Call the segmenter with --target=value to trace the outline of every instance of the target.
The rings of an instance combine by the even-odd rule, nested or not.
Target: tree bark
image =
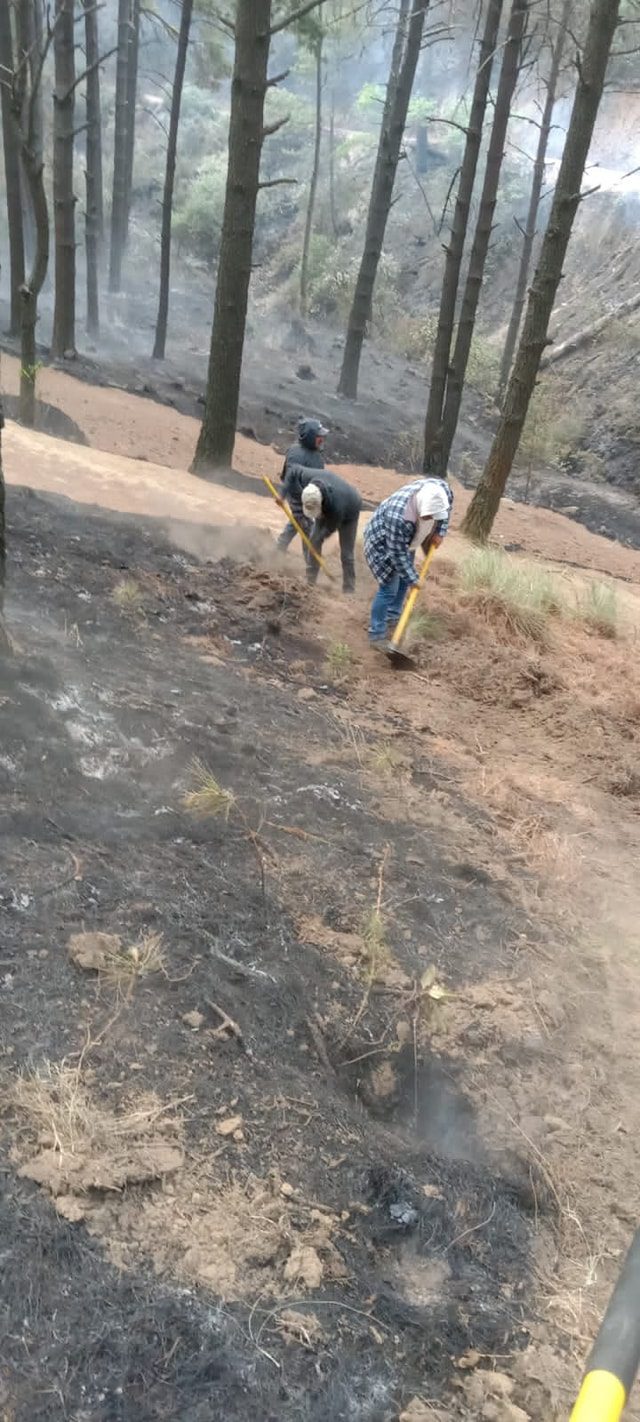
[[[548,334],[548,328],[580,199],[580,189],[603,90],[608,61],[619,16],[621,0],[593,0],[586,40],[578,71],[578,82],[552,207],[528,301],[522,334],[505,397],[503,412],[483,473],[463,523],[463,531],[475,542],[485,542],[491,530],[518,447]]]
[[[538,214],[544,178],[545,164],[560,71],[573,4],[573,0],[565,0],[555,42],[553,46],[549,73],[546,83],[546,93],[534,166],[530,198],[514,300],[503,352],[499,377],[498,398],[501,402],[507,384],[519,333],[526,297],[528,279],[537,225]]]
[[[7,638],[3,626],[4,600],[6,581],[6,497],[1,445],[2,433],[4,426],[4,412],[0,401],[0,648],[7,646]]]
[[[466,374],[491,235],[512,101],[520,69],[523,42],[529,10],[529,0],[513,0],[503,55],[478,216],[461,306],[451,367],[448,373],[442,421],[441,472],[446,471],[458,422]]]
[[[104,231],[102,145],[100,91],[98,14],[95,0],[83,0],[85,24],[86,88],[86,169],[85,173],[86,193],[85,234],[87,311],[86,324],[88,334],[95,339],[99,334],[99,254]]]
[[[449,241],[445,251],[445,263],[425,425],[423,468],[425,472],[441,472],[443,468],[442,449],[442,417],[453,337],[458,289],[468,223],[482,139],[482,135],[503,4],[503,0],[488,0],[471,107]]]
[[[316,46],[316,105],[314,153],[305,225],[300,277],[300,305],[302,314],[306,315],[308,304],[308,270],[310,247],[320,167],[322,128],[322,63],[323,45],[322,34],[319,34]]]
[[[35,228],[35,244],[31,272],[20,288],[21,326],[20,419],[25,426],[33,427],[35,420],[35,391],[37,370],[36,347],[36,330],[38,298],[46,276],[49,257],[49,217],[45,185],[39,100],[44,40],[40,40],[40,49],[36,51],[36,27],[32,0],[19,0],[17,16],[18,46],[18,62],[13,74],[11,111],[25,179],[25,200],[29,200]],[[3,5],[9,0],[0,0]]]
[[[135,98],[137,78],[138,35],[140,12],[140,0],[118,0],[118,44],[116,74],[114,153],[111,223],[109,286],[110,292],[120,292],[122,283],[122,264],[128,233],[135,131]]]
[[[388,219],[407,116],[422,40],[429,0],[412,0],[411,13],[407,19],[407,7],[401,8],[395,42],[367,219],[364,250],[358,274],[348,325],[338,392],[349,399],[357,399],[359,370],[364,339],[371,319],[373,294]]]
[[[55,296],[51,350],[53,356],[62,357],[75,351],[75,198],[73,187],[75,86],[74,27],[74,0],[56,0],[53,44],[54,48],[55,84],[53,97],[54,125],[53,191],[55,235]]]
[[[182,0],[181,17],[172,95],[166,162],[162,212],[159,302],[153,354],[154,359],[164,359],[165,355],[169,304],[172,212],[180,111],[193,7],[193,0]]]
[[[271,0],[244,0],[237,7],[229,134],[229,157],[204,416],[192,467],[198,473],[230,465],[233,455],[251,271],[261,152],[265,136],[264,113],[270,40]]]
[[[126,200],[124,246],[126,247],[128,240],[132,190],[135,142],[135,128],[139,51],[139,41],[141,0],[132,0],[132,7],[127,66],[127,125],[125,194]]]
[[[21,196],[20,167],[20,151],[11,109],[11,95],[7,77],[14,72],[14,54],[9,5],[6,0],[0,0],[0,67],[4,70],[5,80],[0,87],[8,230],[10,254],[10,335],[17,335],[20,329],[20,288],[24,281],[25,264]]]
[[[329,192],[330,212],[333,234],[336,239],[339,235],[339,228],[336,199],[335,144],[335,92],[332,90],[329,132]]]

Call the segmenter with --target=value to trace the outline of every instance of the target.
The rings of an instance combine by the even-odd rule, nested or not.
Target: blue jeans
[[[384,640],[388,633],[389,624],[397,622],[401,614],[407,592],[410,585],[408,579],[396,575],[394,579],[379,586],[371,607],[369,631],[370,640]]]

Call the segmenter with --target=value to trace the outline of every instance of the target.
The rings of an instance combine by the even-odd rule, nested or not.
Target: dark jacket
[[[295,464],[291,464],[283,482],[283,496],[293,508],[294,501],[302,508],[302,491],[310,482],[315,484],[321,489],[323,506],[322,521],[326,535],[334,532],[342,526],[357,520],[362,508],[362,500],[358,491],[333,471],[324,469],[320,474]]]
[[[321,451],[316,449],[309,449],[298,442],[287,450],[281,476],[282,483],[281,494],[296,519],[307,530],[307,522],[304,518],[301,501],[301,487],[298,487],[296,480],[290,481],[290,472],[296,469],[324,470],[324,459]]]

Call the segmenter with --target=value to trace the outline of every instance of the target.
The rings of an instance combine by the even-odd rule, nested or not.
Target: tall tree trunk
[[[118,43],[116,75],[114,154],[111,224],[109,285],[110,292],[120,292],[122,283],[122,264],[128,234],[135,128],[135,97],[137,77],[138,34],[140,11],[139,0],[118,0]]]
[[[300,277],[300,303],[302,315],[306,314],[308,305],[308,270],[310,247],[319,175],[322,131],[322,63],[323,43],[321,33],[316,43],[316,106],[314,154],[306,217]]]
[[[271,0],[252,0],[238,5],[236,17],[235,51],[229,131],[229,156],[204,417],[192,466],[195,473],[231,465],[234,446],[252,259],[261,152],[265,136],[264,113],[270,40]]]
[[[136,109],[139,51],[139,40],[141,0],[132,0],[132,7],[127,66],[127,127],[125,192],[126,200],[124,245],[126,249],[128,240],[133,178]]]
[[[336,239],[339,235],[339,228],[336,197],[336,175],[335,164],[336,156],[335,133],[335,91],[332,91],[329,133],[329,196],[331,221],[333,234]]]
[[[49,257],[49,214],[45,187],[40,107],[37,101],[40,97],[42,46],[36,51],[36,23],[33,0],[19,0],[17,14],[18,50],[18,65],[15,71],[12,98],[12,117],[20,150],[22,169],[25,180],[25,200],[29,201],[35,232],[34,254],[30,273],[20,289],[21,319],[20,419],[25,426],[33,427],[35,420],[35,393],[37,370],[36,345],[36,331],[38,299],[47,273]],[[8,4],[8,0],[0,0],[1,4]]]
[[[165,355],[170,289],[171,231],[179,120],[193,6],[193,0],[182,0],[181,17],[173,87],[167,150],[162,212],[159,302],[153,353],[154,359],[164,359]]]
[[[453,337],[458,289],[481,143],[494,59],[504,0],[488,0],[470,113],[449,242],[445,249],[445,264],[426,418],[423,467],[426,472],[439,472],[443,469],[442,450],[442,417]]]
[[[2,621],[4,609],[4,599],[6,580],[6,507],[5,484],[2,460],[1,437],[1,432],[4,425],[4,416],[0,409],[0,648],[6,645],[6,635],[3,630]]]
[[[565,0],[557,34],[553,47],[549,73],[546,83],[546,93],[533,172],[531,192],[515,295],[501,362],[498,395],[501,402],[507,384],[519,333],[526,297],[527,285],[535,236],[545,168],[545,163],[559,76],[572,8],[574,0]]]
[[[55,65],[53,190],[55,234],[55,298],[51,350],[52,356],[61,357],[75,351],[75,199],[73,188],[75,84],[74,29],[74,0],[56,0],[53,43]]]
[[[86,83],[86,169],[85,173],[86,191],[85,234],[87,310],[86,324],[88,334],[95,338],[99,333],[99,283],[98,278],[100,246],[103,238],[104,224],[103,200],[102,141],[101,127],[98,16],[95,0],[83,0],[85,25]]]
[[[473,541],[484,542],[490,533],[518,447],[548,334],[548,328],[580,199],[580,190],[604,85],[608,61],[619,16],[621,0],[592,0],[588,32],[578,71],[578,82],[551,211],[529,297],[521,339],[506,393],[502,417],[494,438],[487,462],[463,524],[463,530]]]
[[[520,69],[523,41],[529,9],[529,0],[513,0],[507,37],[504,48],[479,210],[462,301],[451,367],[448,375],[442,425],[441,470],[446,471],[458,422],[466,374],[491,235],[512,101]]]
[[[357,399],[359,371],[362,349],[372,310],[373,293],[388,219],[407,116],[422,40],[429,0],[412,0],[410,17],[401,11],[394,48],[394,63],[401,56],[397,77],[393,77],[393,64],[387,88],[387,97],[381,130],[367,220],[364,250],[358,274],[348,325],[338,392],[350,399]]]
[[[20,288],[24,281],[25,266],[20,177],[20,151],[12,116],[10,88],[6,77],[14,72],[14,55],[9,4],[3,0],[0,4],[0,66],[4,72],[5,79],[0,88],[8,229],[10,254],[10,335],[17,335],[20,329]]]

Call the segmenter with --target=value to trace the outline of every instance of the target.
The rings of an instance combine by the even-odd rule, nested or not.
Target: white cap
[[[440,484],[434,480],[427,479],[417,492],[416,499],[417,509],[421,519],[432,518],[436,521],[444,519],[449,511],[449,503],[445,492]]]
[[[321,490],[315,483],[311,482],[302,489],[302,504],[303,510],[306,516],[313,519],[318,518],[322,513],[322,497]]]

